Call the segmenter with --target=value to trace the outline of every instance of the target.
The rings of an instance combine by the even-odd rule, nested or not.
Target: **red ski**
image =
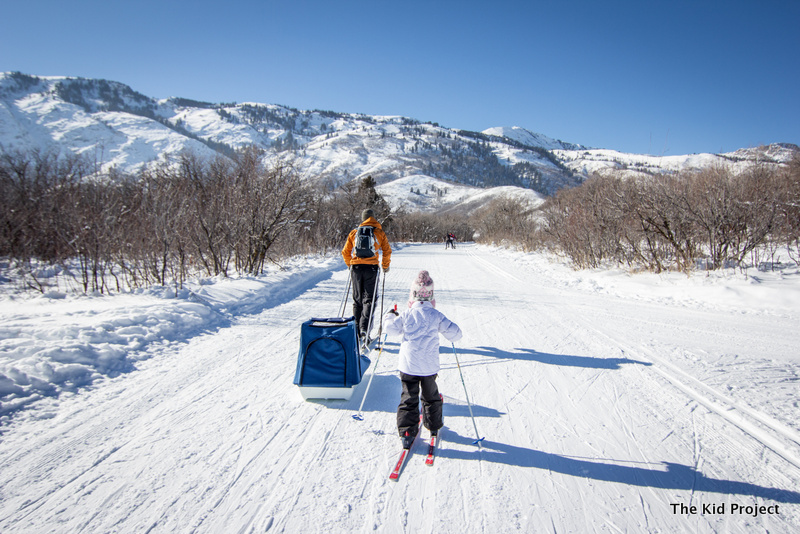
[[[430,438],[428,448],[428,454],[425,461],[426,465],[432,466],[434,462],[434,458],[436,447],[438,443],[439,436],[438,431],[436,435],[431,435]],[[440,398],[443,403],[443,396],[444,395],[440,394]],[[441,430],[439,428],[439,433]]]
[[[395,467],[388,477],[392,480],[397,480],[405,464],[407,459],[410,455],[411,449],[416,441],[416,437],[408,449],[403,449]],[[423,416],[420,414],[420,426],[421,428]]]
[[[428,447],[428,454],[425,461],[426,465],[432,466],[434,462],[435,452],[437,442],[438,438],[438,434],[436,435],[432,435],[429,442]]]
[[[389,478],[392,480],[397,480],[404,465],[406,460],[408,457],[410,452],[410,448],[408,449],[403,449],[403,450],[394,469],[390,474]]]

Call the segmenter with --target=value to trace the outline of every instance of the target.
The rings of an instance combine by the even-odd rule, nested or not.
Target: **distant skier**
[[[419,414],[420,388],[423,410],[423,424],[435,436],[443,425],[442,412],[442,402],[436,381],[437,375],[440,369],[439,354],[439,333],[451,342],[461,339],[462,333],[458,325],[450,320],[442,313],[435,309],[434,284],[427,270],[421,270],[411,286],[408,304],[409,308],[401,313],[391,310],[383,317],[383,327],[386,334],[401,336],[398,367],[402,384],[401,400],[397,410],[397,427],[405,448],[410,448],[419,430]]]
[[[382,264],[384,273],[388,273],[391,259],[391,246],[381,225],[375,218],[373,210],[366,209],[361,214],[362,222],[359,227],[351,231],[342,250],[343,259],[350,270],[353,289],[353,310],[362,343],[366,343],[369,333],[370,321],[377,283],[379,268]],[[381,251],[382,257],[378,258]]]

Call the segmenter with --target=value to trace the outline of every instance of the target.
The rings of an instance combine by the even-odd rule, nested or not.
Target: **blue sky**
[[[263,102],[308,109],[404,116],[477,132],[493,126],[519,126],[565,141],[629,152],[663,155],[726,151],[775,142],[800,142],[800,0],[645,0],[449,1],[315,0],[251,1],[0,0],[3,30],[0,34],[0,71],[101,78],[122,82],[152,98],[177,96],[212,102]]]

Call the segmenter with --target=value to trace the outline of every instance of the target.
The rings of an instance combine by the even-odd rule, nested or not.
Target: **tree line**
[[[267,164],[262,150],[251,146],[229,157],[202,158],[189,152],[164,160],[136,174],[100,173],[88,159],[75,155],[61,156],[52,152],[0,152],[0,257],[9,261],[29,287],[44,291],[46,286],[37,273],[42,266],[57,267],[69,274],[83,292],[104,292],[156,285],[181,285],[192,276],[256,275],[268,264],[293,255],[341,249],[350,230],[360,223],[362,209],[371,206],[393,239],[424,241],[439,239],[454,227],[452,218],[446,223],[419,214],[392,213],[387,203],[375,190],[375,181],[370,177],[337,187],[329,184],[313,184],[303,178],[289,160],[275,160]]]
[[[656,272],[671,270],[691,271],[700,264],[706,269],[740,266],[770,259],[780,252],[786,258],[797,263],[800,246],[800,158],[796,158],[784,168],[756,164],[743,172],[735,172],[729,167],[722,166],[673,174],[625,176],[594,176],[578,187],[561,190],[536,210],[515,199],[498,202],[483,211],[476,225],[482,240],[493,242],[505,241],[529,250],[549,249],[565,256],[578,268],[594,268],[609,263]]]
[[[28,266],[34,261],[67,267],[76,259],[80,267],[77,275],[84,291],[101,291],[174,282],[180,285],[192,274],[201,271],[209,275],[226,275],[230,272],[255,273],[262,269],[272,247],[295,225],[301,221],[309,206],[309,191],[290,166],[282,165],[266,168],[254,149],[238,153],[234,160],[220,156],[212,160],[202,160],[190,154],[183,155],[176,161],[166,161],[135,176],[97,173],[86,160],[76,156],[60,157],[52,153],[3,153],[0,163],[0,199],[1,207],[0,254]],[[31,269],[31,281],[38,283]]]
[[[262,272],[268,263],[299,254],[339,250],[365,207],[371,207],[393,241],[441,242],[446,234],[453,231],[459,239],[553,251],[567,257],[577,268],[591,268],[610,263],[657,272],[673,269],[691,271],[701,260],[707,269],[739,265],[782,252],[796,262],[800,242],[800,158],[783,168],[755,166],[740,174],[722,166],[695,172],[635,177],[595,176],[578,187],[563,189],[536,208],[519,198],[498,198],[474,214],[393,212],[375,189],[376,182],[370,177],[340,185],[308,182],[287,159],[265,163],[264,152],[251,146],[229,157],[201,158],[189,152],[164,160],[136,174],[99,173],[92,162],[77,155],[61,156],[51,152],[0,152],[0,257],[10,261],[29,287],[45,290],[36,268],[54,265],[71,274],[81,290],[103,292],[155,285],[182,285],[191,276],[253,275]]]

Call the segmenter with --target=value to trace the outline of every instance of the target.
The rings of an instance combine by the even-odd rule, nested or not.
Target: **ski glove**
[[[384,274],[385,273],[388,273],[389,271],[389,267],[387,267],[383,269]]]

